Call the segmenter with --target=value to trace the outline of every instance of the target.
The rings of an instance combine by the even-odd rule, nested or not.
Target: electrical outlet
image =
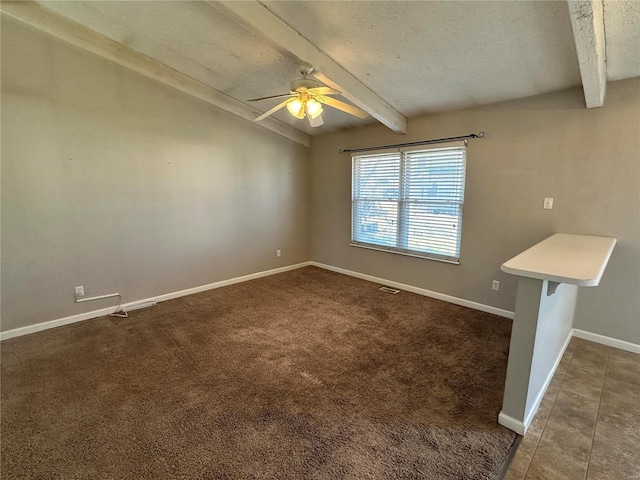
[[[546,209],[552,209],[553,207],[553,198],[545,198],[544,201],[543,208]]]
[[[492,290],[495,291],[499,291],[500,287],[500,281],[494,280],[492,282]]]
[[[276,252],[276,256],[279,257],[281,257],[281,251],[279,248]]]
[[[75,289],[75,293],[76,297],[80,297],[85,295],[84,288],[83,286],[76,286]]]

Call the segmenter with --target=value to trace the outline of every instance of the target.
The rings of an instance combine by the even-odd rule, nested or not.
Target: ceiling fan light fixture
[[[295,117],[301,119],[305,117],[304,105],[302,101],[298,98],[293,98],[295,99],[290,100],[286,105],[289,112]]]
[[[307,112],[310,117],[315,119],[317,117],[322,113],[323,109],[321,103],[317,101],[314,99],[310,99],[306,102],[306,106]]]
[[[324,104],[328,106],[359,118],[365,118],[369,115],[365,110],[336,99],[331,95],[342,95],[339,91],[325,85],[314,79],[306,78],[313,70],[309,67],[300,72],[304,78],[291,82],[289,93],[251,99],[247,101],[256,101],[287,98],[277,105],[257,117],[254,121],[261,121],[286,107],[290,114],[299,120],[306,117],[311,127],[317,127],[323,125],[322,115]]]

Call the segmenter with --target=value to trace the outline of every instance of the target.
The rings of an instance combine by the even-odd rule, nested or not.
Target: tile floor
[[[506,480],[640,480],[640,355],[601,345],[573,337],[565,353],[529,430],[522,440],[504,479]]]

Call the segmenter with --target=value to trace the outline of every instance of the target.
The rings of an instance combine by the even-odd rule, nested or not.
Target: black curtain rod
[[[377,146],[364,148],[346,149],[340,149],[338,154],[349,153],[379,150],[412,146],[417,146],[430,144],[445,143],[453,141],[474,138],[484,138],[486,132],[482,131],[477,134],[471,134],[460,136],[436,139],[427,140],[412,142],[388,145]]]

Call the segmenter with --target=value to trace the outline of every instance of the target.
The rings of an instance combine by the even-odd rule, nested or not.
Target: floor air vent
[[[378,289],[381,291],[393,294],[397,294],[401,291],[400,290],[391,288],[389,287],[383,286]]]

